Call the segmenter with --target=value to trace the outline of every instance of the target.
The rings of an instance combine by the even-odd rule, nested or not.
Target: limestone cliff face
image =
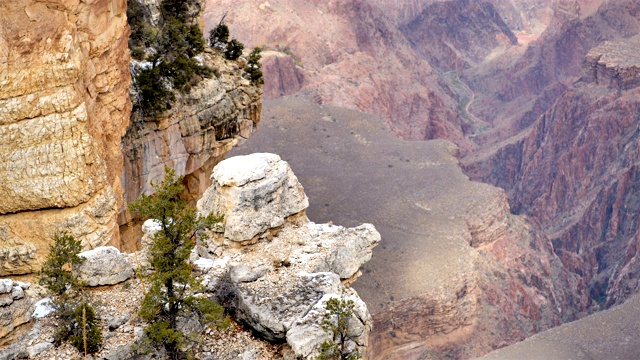
[[[132,201],[142,193],[151,191],[150,181],[162,179],[164,172],[164,165],[168,165],[186,177],[187,190],[194,199],[198,199],[211,184],[209,176],[214,166],[223,159],[227,152],[242,139],[249,138],[255,131],[260,118],[262,90],[242,77],[244,71],[238,62],[227,61],[219,53],[207,52],[202,55],[204,63],[216,70],[216,74],[209,79],[204,79],[187,94],[183,95],[172,105],[172,109],[159,119],[147,120],[140,118],[133,120],[122,143],[122,149],[124,156],[124,171],[123,176],[127,202]],[[120,219],[121,225],[129,220],[123,210]]]
[[[90,248],[118,239],[116,217],[123,193],[121,184],[122,160],[119,145],[128,123],[131,106],[128,96],[130,79],[127,41],[129,32],[126,20],[126,0],[66,1],[51,0],[47,1],[18,0],[0,2],[0,198],[0,275],[30,273],[44,259],[51,236],[57,229],[67,229]]]

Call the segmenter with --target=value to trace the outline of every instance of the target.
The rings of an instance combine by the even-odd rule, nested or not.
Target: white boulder
[[[113,285],[125,281],[133,276],[134,272],[133,268],[129,262],[127,256],[123,254],[117,249],[111,246],[104,246],[80,253],[79,256],[86,259],[76,270],[79,279],[85,282],[90,286]]]
[[[287,163],[281,159],[278,155],[265,153],[258,153],[249,155],[232,157],[221,162],[214,168],[211,178],[214,184],[205,192],[202,199],[198,201],[197,208],[205,216],[211,213],[224,214],[224,235],[225,239],[237,242],[249,241],[262,234],[271,228],[275,228],[283,225],[286,218],[305,210],[309,204],[303,188]]]

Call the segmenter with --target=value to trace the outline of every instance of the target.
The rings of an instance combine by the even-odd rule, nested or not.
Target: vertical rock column
[[[37,269],[46,256],[52,235],[58,230],[67,230],[81,240],[86,248],[117,242],[119,238],[116,217],[124,195],[121,184],[122,162],[120,143],[128,124],[131,108],[128,92],[130,82],[128,40],[129,30],[126,20],[126,0],[16,0],[0,2],[0,275],[29,273]]]

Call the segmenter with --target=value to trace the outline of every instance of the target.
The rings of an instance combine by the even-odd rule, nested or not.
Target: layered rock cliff
[[[135,112],[122,144],[124,159],[123,183],[125,190],[125,203],[131,202],[142,193],[152,192],[151,182],[161,178],[167,165],[176,170],[177,174],[185,176],[186,194],[193,203],[200,197],[211,183],[209,176],[214,166],[224,158],[228,151],[240,141],[249,138],[256,130],[260,118],[262,89],[247,79],[246,72],[247,61],[243,58],[233,61],[227,60],[219,49],[206,48],[196,59],[199,64],[212,70],[212,76],[197,76],[198,81],[190,80],[189,90],[184,92],[174,91],[175,99],[167,111],[153,118],[144,116],[143,112]],[[137,3],[140,15],[149,27],[158,28],[162,25],[158,1],[145,1]],[[123,207],[118,222],[124,224],[131,222],[130,213]],[[200,9],[198,23],[202,23],[205,1],[196,2]],[[132,71],[151,64],[135,61],[132,64]]]
[[[179,98],[168,112],[158,119],[134,118],[122,142],[122,150],[124,157],[124,171],[123,176],[127,202],[132,201],[142,193],[151,192],[151,181],[160,179],[164,173],[164,165],[172,167],[178,174],[186,175],[185,185],[191,199],[198,199],[211,183],[209,176],[214,166],[224,158],[228,151],[240,141],[249,137],[256,131],[261,111],[261,89],[243,77],[244,70],[239,63],[225,60],[220,53],[209,51],[202,55],[205,64],[215,69],[217,75],[202,80],[188,93]],[[124,225],[128,220],[126,210],[121,213],[120,223]]]
[[[552,240],[553,248],[569,271],[577,275],[588,285],[591,299],[602,306],[608,306],[622,302],[631,294],[638,291],[637,282],[638,270],[636,245],[639,228],[636,213],[637,204],[638,108],[638,37],[625,38],[628,34],[640,31],[638,20],[640,9],[635,2],[612,2],[604,4],[594,15],[569,21],[570,26],[579,28],[588,24],[599,24],[589,28],[597,33],[572,32],[560,37],[551,36],[547,39],[569,39],[580,34],[588,37],[579,43],[569,42],[562,44],[576,50],[571,57],[582,54],[581,60],[570,60],[565,71],[579,76],[566,78],[564,88],[557,97],[547,99],[547,105],[540,107],[541,115],[534,120],[531,126],[506,143],[493,155],[476,161],[466,168],[472,173],[505,188],[512,204],[513,212],[532,216],[541,232]],[[560,43],[543,43],[541,47],[560,47]],[[598,43],[598,39],[614,36],[618,39]],[[616,34],[611,28],[620,28]],[[591,43],[591,49],[583,49]]]
[[[3,199],[0,209],[0,275],[30,273],[42,262],[53,233],[66,228],[89,248],[118,240],[117,213],[122,203],[122,162],[120,142],[128,124],[131,107],[128,94],[130,80],[127,41],[129,32],[126,20],[126,0],[68,1],[42,1],[21,0],[0,3],[0,162],[0,195]]]

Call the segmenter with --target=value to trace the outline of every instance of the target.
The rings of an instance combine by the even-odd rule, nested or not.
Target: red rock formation
[[[300,1],[290,0],[271,2],[226,0],[208,2],[205,17],[209,28],[216,24],[223,13],[228,12],[226,19],[233,35],[249,46],[266,45],[271,49],[284,48],[298,60],[298,70],[304,77],[301,93],[319,103],[336,105],[381,115],[387,118],[389,127],[398,135],[404,138],[417,140],[437,138],[447,138],[463,144],[463,132],[457,113],[457,101],[428,63],[416,56],[407,40],[397,27],[395,20],[391,20],[376,6],[365,0],[351,1]],[[296,88],[299,76],[272,79],[267,75],[265,88]],[[280,81],[290,79],[294,82],[280,86]],[[273,86],[270,81],[278,83]]]
[[[470,171],[507,189],[514,212],[531,215],[544,233],[552,239],[554,250],[568,269],[580,276],[589,287],[593,299],[606,306],[621,302],[630,294],[638,291],[637,278],[640,273],[640,267],[636,260],[640,224],[637,217],[639,172],[635,163],[639,155],[637,136],[639,124],[640,92],[637,79],[640,75],[640,62],[635,55],[640,47],[637,37],[606,42],[592,49],[583,59],[583,77],[568,88],[553,104],[521,137],[498,150],[493,156],[468,167]],[[617,13],[617,19],[623,21],[640,13],[639,5],[629,3],[623,10],[627,16]],[[594,16],[599,19],[607,18],[613,21],[610,11],[621,11],[617,2],[604,7]],[[624,28],[640,30],[636,19]],[[585,21],[591,23],[595,18],[589,17]],[[615,26],[624,27],[616,21]]]
[[[272,99],[283,96],[291,95],[296,93],[302,88],[304,81],[304,76],[301,70],[297,65],[295,60],[292,56],[276,51],[264,51],[261,63],[264,76],[267,80],[264,85],[263,90],[263,99]]]
[[[482,62],[497,48],[501,47],[505,48],[517,44],[518,40],[514,33],[509,29],[491,3],[464,0],[458,1],[437,2],[427,7],[410,22],[401,28],[415,50],[432,66],[442,71],[461,70]]]

